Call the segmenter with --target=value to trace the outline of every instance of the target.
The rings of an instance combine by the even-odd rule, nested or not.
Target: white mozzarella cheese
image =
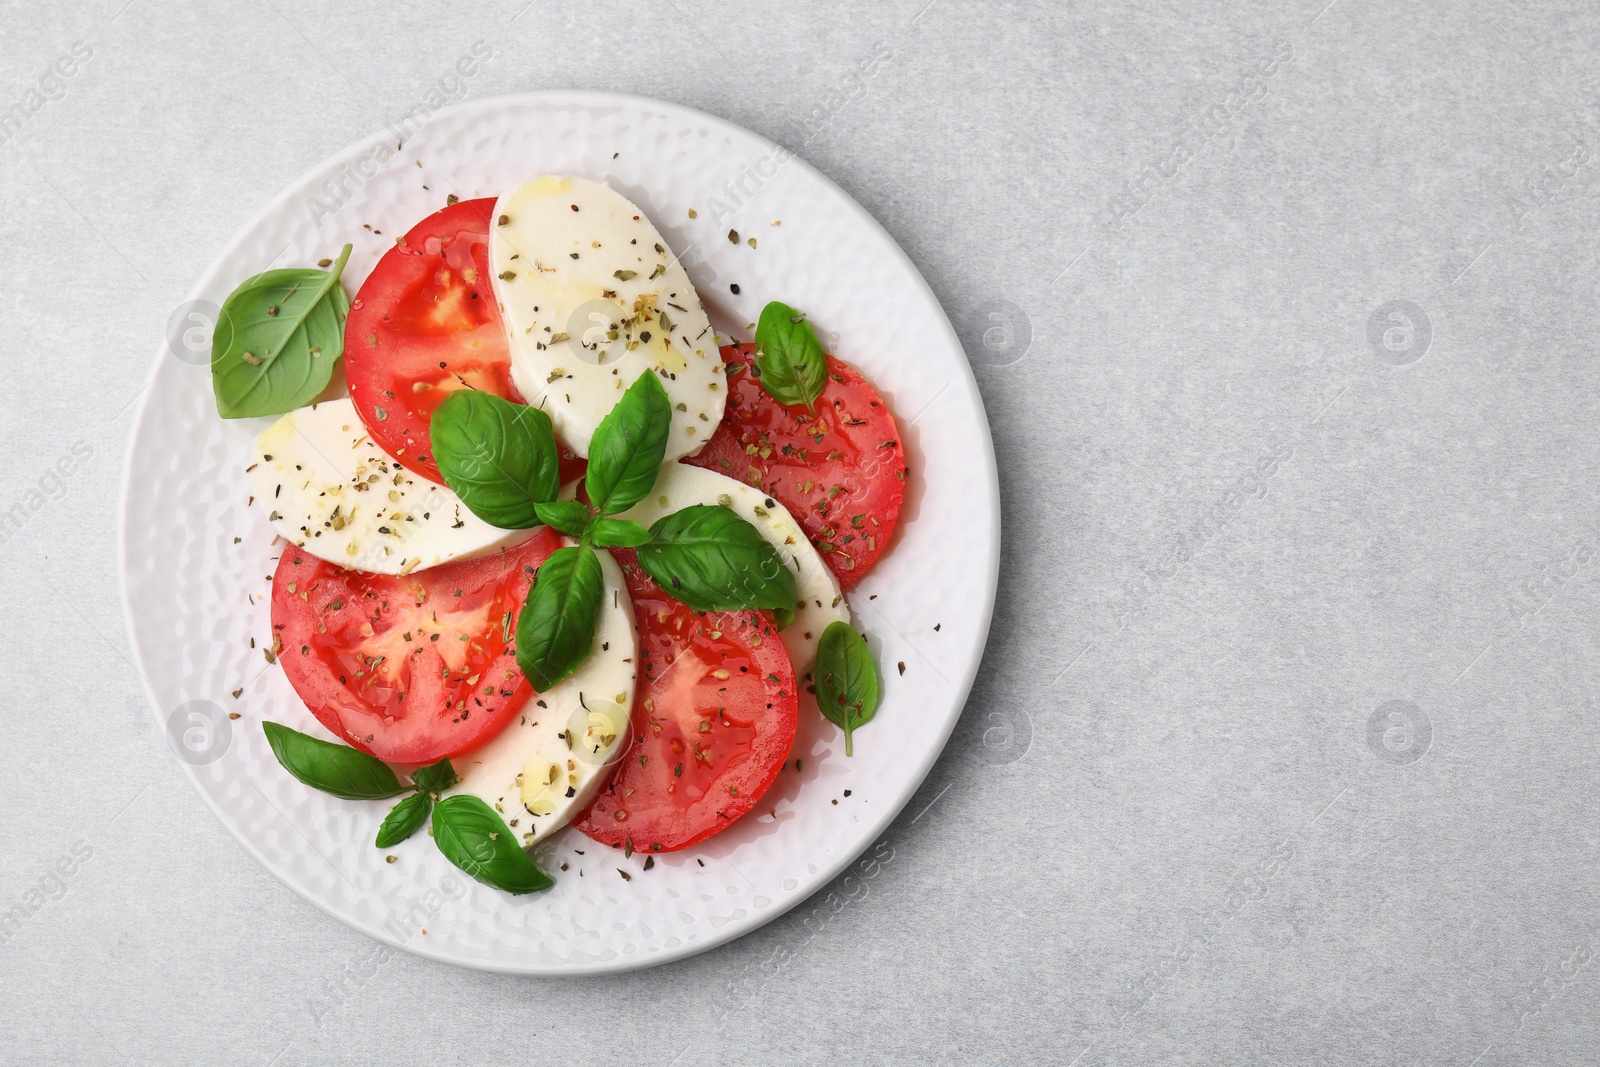
[[[258,437],[250,473],[256,503],[265,508],[276,532],[318,558],[349,568],[380,574],[405,574],[451,561],[484,555],[526,539],[527,531],[506,531],[490,525],[473,515],[452,490],[417,476],[392,460],[368,435],[349,398],[341,398],[294,411],[279,419]]]
[[[676,256],[640,209],[604,184],[581,178],[543,177],[499,197],[489,243],[494,285],[511,344],[513,380],[529,403],[549,413],[558,435],[581,456],[587,457],[592,433],[628,387],[644,372],[658,373],[675,410],[666,455],[668,461],[697,452],[716,430],[725,408],[726,382],[716,338],[700,300]]]
[[[664,467],[649,497],[620,516],[649,526],[666,515],[693,504],[726,505],[755,526],[776,549],[796,578],[797,603],[795,619],[780,633],[798,677],[805,675],[815,663],[817,643],[826,627],[834,621],[849,621],[848,609],[835,577],[786,508],[751,486],[715,472],[671,462]]]
[[[452,761],[462,779],[449,792],[474,794],[499,811],[524,845],[530,845],[561,828],[593,798],[626,748],[629,718],[634,694],[637,653],[632,606],[621,571],[607,552],[599,551],[605,586],[593,652],[571,677],[527,702],[517,720],[480,749]]]

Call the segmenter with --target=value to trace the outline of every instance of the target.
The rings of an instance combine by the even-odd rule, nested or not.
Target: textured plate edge
[[[752,921],[728,923],[725,931],[646,956],[562,967],[520,967],[456,958],[341,914],[279,873],[252,841],[239,831],[201,784],[196,769],[185,764],[182,770],[215,818],[268,874],[328,917],[383,944],[424,959],[476,971],[527,977],[578,977],[625,973],[672,963],[722,946],[762,927],[815,896],[861,856],[891,826],[926,782],[963,713],[985,656],[997,594],[1002,532],[998,474],[990,423],[965,348],[931,286],[894,236],[866,209],[815,166],[795,152],[790,161],[882,239],[916,283],[953,350],[964,357],[953,384],[962,386],[968,400],[980,415],[981,458],[988,485],[988,556],[976,656],[956,687],[954,711],[914,773],[915,785],[873,822],[860,848],[819,869],[814,889],[764,913],[751,912]],[[122,613],[133,659],[161,738],[167,731],[137,641],[129,584],[130,567],[127,523],[133,476],[133,445],[141,433],[168,344],[164,338],[151,364],[127,439],[118,503],[117,544]],[[620,104],[668,109],[774,149],[780,147],[762,135],[723,118],[674,102],[630,94],[580,90],[546,90],[478,98],[442,109],[433,118],[450,117],[457,113],[506,105],[552,103],[592,107]],[[258,221],[277,212],[334,166],[352,161],[392,136],[381,130],[317,162],[247,220],[213,258],[210,267],[191,288],[187,299],[195,299],[207,289]]]

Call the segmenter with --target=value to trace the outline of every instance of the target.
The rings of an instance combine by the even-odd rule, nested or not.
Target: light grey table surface
[[[6,692],[0,803],[0,1057],[4,1063],[616,1063],[1481,1064],[1593,1062],[1596,1045],[1599,707],[1596,326],[1600,15],[1585,2],[1281,3],[743,5],[730,2],[410,4],[381,12],[295,1],[217,5],[0,5],[0,350],[4,363],[0,512],[22,516],[0,536],[0,678]],[[696,106],[795,147],[879,217],[924,273],[963,336],[988,408],[1001,472],[1005,545],[994,629],[981,675],[952,744],[882,846],[890,857],[838,911],[807,906],[728,946],[642,974],[576,981],[503,979],[391,953],[315,911],[255,865],[200,803],[141,696],[119,610],[115,504],[134,401],[173,309],[233,233],[290,180],[437,87],[470,97],[553,86],[621,90]],[[476,77],[449,82],[452,61],[481,39],[494,50]],[[892,54],[869,79],[851,75],[880,47]]]

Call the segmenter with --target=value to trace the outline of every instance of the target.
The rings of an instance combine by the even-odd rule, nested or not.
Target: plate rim
[[[555,967],[539,965],[521,967],[490,960],[463,959],[392,934],[385,928],[339,912],[280,873],[202,785],[196,768],[179,759],[178,764],[194,789],[229,835],[274,879],[330,918],[387,946],[435,962],[486,973],[540,977],[578,977],[626,973],[669,964],[715,949],[757,930],[809,900],[841,875],[886,832],[926,782],[963,713],[986,654],[997,594],[1002,537],[998,470],[989,418],[968,356],[952,382],[963,381],[980,416],[980,459],[987,486],[984,510],[989,526],[989,557],[984,563],[983,599],[980,614],[978,652],[954,687],[954,710],[914,770],[915,784],[892,803],[883,805],[865,825],[869,830],[861,846],[817,867],[811,891],[713,930],[703,938],[647,954]],[[474,111],[521,104],[565,104],[580,108],[621,104],[663,109],[790,154],[789,161],[885,241],[935,313],[948,343],[965,357],[965,349],[937,295],[901,245],[876,217],[802,155],[730,120],[675,102],[634,94],[589,90],[549,89],[472,98],[439,109],[428,121]],[[170,340],[163,338],[147,372],[128,434],[117,502],[117,565],[123,622],[144,695],[162,738],[168,735],[139,644],[130,588],[128,520],[135,468],[134,446],[142,432]],[[236,253],[259,222],[275,214],[329,169],[393,138],[391,132],[383,128],[317,161],[249,217],[217,252],[189,290],[184,302],[199,299],[214,274]]]

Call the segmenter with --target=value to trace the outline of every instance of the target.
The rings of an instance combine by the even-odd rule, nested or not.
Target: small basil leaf
[[[797,311],[785,304],[775,301],[767,304],[760,315],[755,334],[755,362],[761,385],[769,395],[784,405],[803,405],[810,411],[826,383],[827,371],[825,355],[813,328]]]
[[[663,461],[672,418],[671,406],[665,390],[655,372],[647,371],[636,380],[598,426],[591,440],[586,475],[587,496],[599,514],[610,515],[625,511],[643,499],[653,487]]]
[[[378,848],[388,848],[410,837],[427,822],[433,805],[432,797],[426,792],[419,792],[403,799],[392,808],[381,824],[374,844]]]
[[[537,504],[535,509],[539,521],[562,533],[579,537],[587,527],[592,515],[590,508],[585,504],[575,501],[556,501]]]
[[[796,598],[795,578],[776,550],[755,527],[727,507],[712,505],[693,505],[661,518],[651,528],[652,541],[638,550],[638,563],[668,595],[696,610],[768,609],[781,612],[794,609]]]
[[[371,755],[347,746],[315,738],[274,722],[263,722],[263,728],[275,757],[290,774],[306,785],[345,799],[381,799],[397,795],[405,790],[391,768]]]
[[[224,419],[280,415],[314,401],[326,388],[344,347],[344,326],[350,301],[338,279],[352,249],[347,244],[330,270],[303,268],[270,270],[243,281],[223,302],[213,334],[211,371],[217,411]]]
[[[550,418],[543,411],[476,390],[461,390],[451,393],[434,412],[429,426],[433,452],[448,487],[457,493],[471,511],[486,522],[501,529],[526,529],[540,524],[536,506],[554,499],[559,489],[559,457]]]
[[[596,521],[593,534],[594,543],[601,547],[638,548],[651,540],[651,532],[641,524],[631,520],[604,518]]]
[[[844,730],[846,756],[853,755],[853,730],[871,721],[880,703],[879,679],[865,638],[843,621],[835,621],[826,628],[819,642],[814,672],[818,705],[824,716]]]
[[[481,883],[515,894],[520,894],[547,889],[555,883],[537,867],[517,841],[514,833],[488,804],[476,796],[461,794],[442,799],[434,808],[432,823],[434,841],[449,861]]]
[[[445,758],[430,766],[419,769],[411,774],[413,784],[422,792],[437,794],[454,785],[459,779],[449,759]]]
[[[533,586],[519,618],[516,631],[517,663],[537,691],[545,692],[573,673],[591,652],[603,593],[603,575],[598,557],[591,548],[583,545],[562,548],[551,554],[538,569]]]

